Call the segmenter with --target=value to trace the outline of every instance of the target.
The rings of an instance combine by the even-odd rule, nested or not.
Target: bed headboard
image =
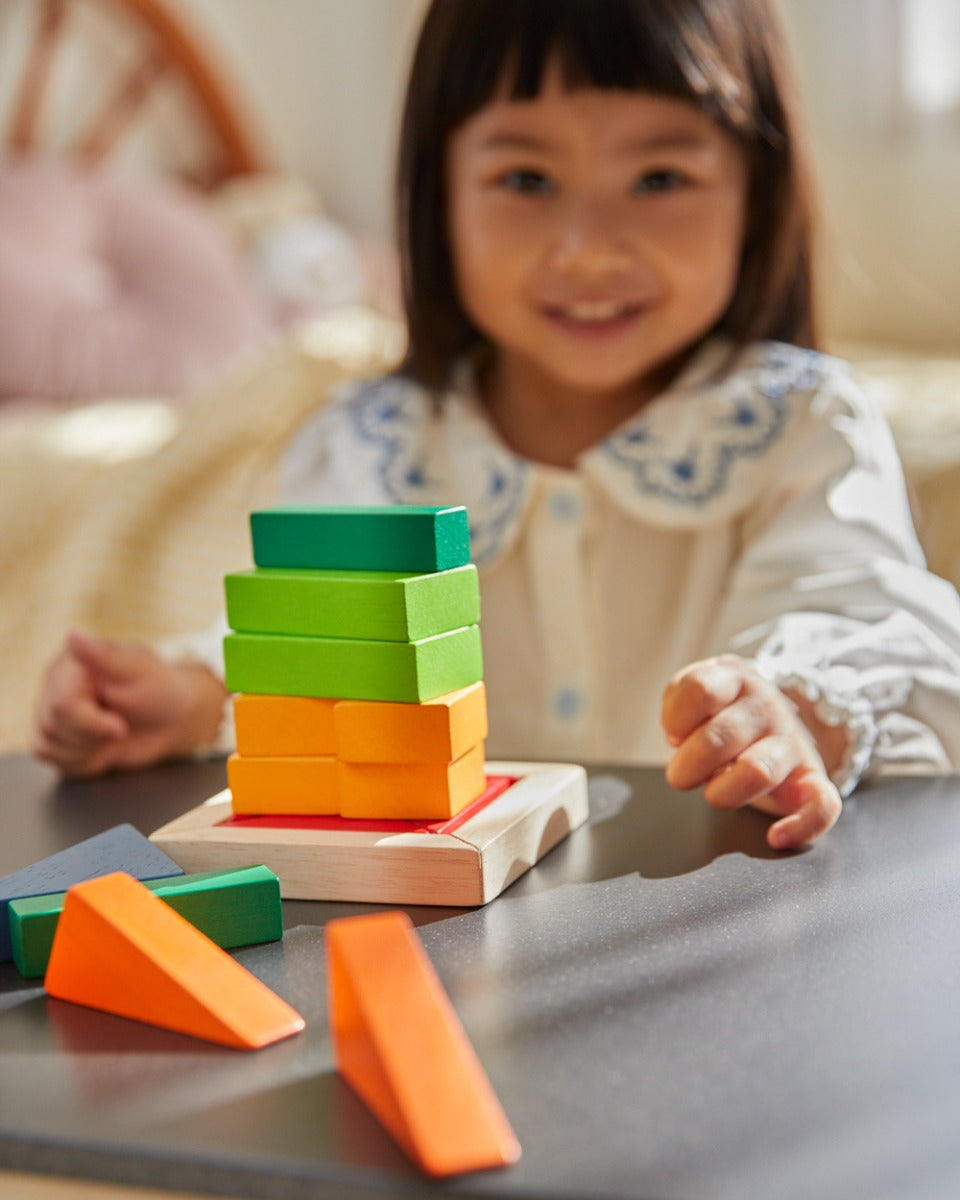
[[[173,173],[207,189],[235,176],[267,169],[266,154],[236,82],[204,34],[164,0],[0,0],[0,128],[5,155],[66,154],[90,163],[117,162],[152,172]]]

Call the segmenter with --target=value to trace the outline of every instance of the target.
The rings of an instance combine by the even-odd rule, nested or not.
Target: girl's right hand
[[[115,642],[72,632],[45,675],[39,700],[32,753],[57,767],[65,776],[90,777],[112,770],[147,766],[167,758],[181,756],[215,740],[226,694],[223,684],[204,665],[167,662],[145,646],[129,642]]]

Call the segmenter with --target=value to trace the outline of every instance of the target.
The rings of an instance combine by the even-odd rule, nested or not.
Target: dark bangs
[[[565,86],[650,92],[692,102],[746,148],[750,172],[746,241],[737,292],[718,328],[738,345],[767,336],[811,345],[808,212],[804,170],[798,160],[789,89],[778,33],[765,0],[433,0],[426,16],[414,58],[402,124],[398,168],[398,236],[409,345],[403,371],[430,387],[443,388],[455,361],[483,341],[457,300],[447,233],[444,154],[451,134],[505,86],[512,99],[532,99],[539,93],[547,63],[557,61]]]
[[[452,130],[479,110],[506,80],[511,99],[532,99],[539,93],[548,60],[558,61],[564,84],[571,90],[582,87],[652,92],[690,101],[731,132],[753,134],[753,101],[743,84],[747,74],[729,16],[729,7],[722,4],[705,5],[685,0],[498,0],[469,0],[458,23],[460,34],[473,49],[444,80],[446,86],[436,99]],[[462,5],[439,0],[438,9],[454,9]]]

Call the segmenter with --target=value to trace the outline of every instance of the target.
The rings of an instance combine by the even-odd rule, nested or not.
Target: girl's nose
[[[636,257],[636,248],[609,205],[582,202],[566,205],[558,213],[551,240],[551,263],[556,270],[606,270],[623,267]]]

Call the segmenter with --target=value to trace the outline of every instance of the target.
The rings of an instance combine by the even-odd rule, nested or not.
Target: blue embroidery
[[[681,393],[637,418],[597,447],[616,477],[641,495],[686,507],[701,507],[723,493],[738,460],[762,458],[781,439],[790,417],[792,396],[816,387],[823,373],[822,355],[771,342],[761,348],[755,358],[718,387],[706,386],[701,401],[691,397],[691,409],[673,408],[687,402]],[[377,450],[376,469],[383,492],[392,504],[465,504],[469,510],[472,559],[481,566],[496,557],[515,528],[533,480],[534,465],[512,454],[496,441],[482,421],[466,420],[455,441],[434,417],[430,398],[417,384],[391,377],[359,386],[348,402],[349,419],[357,437]],[[428,458],[428,433],[448,436],[436,459]],[[693,434],[687,419],[677,424],[677,411],[701,419]]]
[[[352,396],[349,411],[353,428],[359,439],[380,449],[377,471],[385,495],[394,503],[420,505],[462,503],[468,507],[472,560],[480,566],[495,558],[515,524],[531,480],[531,465],[499,447],[481,426],[481,435],[458,444],[463,478],[446,478],[432,474],[425,456],[424,436],[432,420],[429,399],[418,386],[398,379],[385,378],[363,386]]]
[[[704,409],[705,427],[697,442],[678,452],[656,431],[662,408],[649,417],[643,415],[598,447],[610,461],[628,472],[639,492],[680,505],[701,506],[720,495],[728,485],[731,471],[738,458],[761,458],[781,439],[790,414],[789,398],[797,392],[812,389],[820,377],[823,357],[815,352],[774,344],[765,347],[762,362],[731,378],[729,396],[719,390]]]

